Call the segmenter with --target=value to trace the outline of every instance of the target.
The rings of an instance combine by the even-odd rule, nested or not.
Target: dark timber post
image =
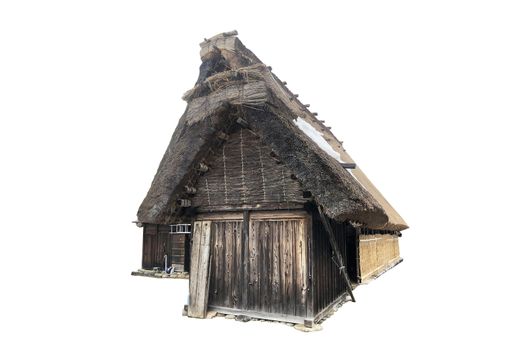
[[[244,311],[248,308],[248,293],[249,271],[249,234],[249,226],[250,222],[249,217],[249,211],[244,209],[243,214],[243,222],[241,239],[242,245],[241,252],[242,250],[242,268],[241,272],[242,290],[242,302],[241,304]]]
[[[340,273],[342,274],[344,279],[347,286],[347,289],[352,301],[355,302],[355,299],[352,292],[352,287],[351,282],[348,275],[346,267],[346,263],[344,261],[336,241],[335,236],[330,225],[329,224],[320,206],[318,206],[318,211],[322,222],[324,227],[328,234],[329,238],[330,244],[335,254],[339,264]]]
[[[355,229],[356,235],[355,239],[356,251],[356,275],[358,283],[361,283],[361,277],[360,258],[360,246],[359,248],[360,243],[361,227],[356,227]]]
[[[308,217],[305,221],[306,227],[305,231],[307,236],[306,240],[308,249],[307,250],[307,282],[308,280],[307,289],[308,293],[307,295],[306,318],[304,322],[304,326],[312,328],[314,321],[314,296],[315,290],[314,277],[314,270],[313,247],[313,224],[312,215],[308,215]]]

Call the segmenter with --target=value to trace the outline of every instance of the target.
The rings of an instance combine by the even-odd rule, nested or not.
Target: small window
[[[170,234],[191,234],[191,224],[176,224],[174,225],[170,225]]]

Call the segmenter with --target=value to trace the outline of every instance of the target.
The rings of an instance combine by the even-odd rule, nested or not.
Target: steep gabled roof
[[[394,230],[401,230],[409,227],[359,169],[345,169],[342,164],[354,163],[341,144],[324,124],[300,102],[272,72],[270,67],[265,65],[241,43],[234,32],[220,34],[201,43],[201,64],[199,77],[195,87],[182,96],[189,103],[174,133],[147,195],[138,211],[138,221],[152,223],[170,223],[180,212],[175,200],[182,192],[185,185],[195,176],[197,164],[203,160],[209,150],[217,146],[222,133],[233,123],[240,122],[259,135],[264,143],[272,148],[299,180],[304,188],[311,192],[316,202],[322,206],[327,215],[337,220],[359,222],[371,228]]]

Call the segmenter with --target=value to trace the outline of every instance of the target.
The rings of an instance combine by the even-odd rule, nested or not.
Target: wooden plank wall
[[[186,253],[188,237],[184,234],[171,234],[171,257],[170,261],[175,271],[188,271],[188,268],[186,264]]]
[[[143,251],[142,268],[147,269],[151,269],[157,267],[164,269],[164,255],[168,255],[168,267],[172,265],[176,266],[176,271],[189,271],[189,252],[190,238],[186,235],[174,235],[169,233],[170,229],[169,225],[144,224],[143,235]]]
[[[235,221],[213,221],[211,225],[211,241],[210,280],[209,305],[230,307],[236,309],[241,308],[242,302],[242,282],[241,278],[242,266],[242,221]]]
[[[364,281],[374,277],[390,267],[397,262],[400,258],[398,239],[398,235],[394,233],[373,233],[376,231],[362,230],[366,233],[359,236],[360,269],[361,279]]]
[[[206,160],[209,164],[209,170],[198,178],[196,186],[197,192],[192,199],[192,205],[204,209],[211,209],[226,206],[238,206],[244,204],[263,205],[267,203],[305,203],[307,199],[303,198],[303,193],[299,183],[288,169],[273,156],[271,148],[261,143],[260,138],[248,129],[240,129],[229,135],[229,139],[220,148],[216,150],[211,158]]]
[[[304,219],[251,219],[247,245],[248,250],[247,261],[243,257],[243,250],[242,221],[236,220],[216,222],[212,222],[211,259],[211,272],[209,303],[210,306],[253,311],[259,314],[266,314],[289,315],[301,317],[306,317],[307,280],[308,276],[306,269],[306,240]],[[247,265],[247,281],[243,281],[242,268]],[[247,286],[247,291],[243,297],[243,286]]]
[[[332,251],[327,233],[319,217],[318,213],[314,213],[312,222],[313,234],[313,260],[314,268],[313,272],[314,284],[314,301],[313,309],[315,314],[320,312],[329,305],[346,291],[346,285],[337,265],[335,257],[332,260]],[[352,282],[357,282],[356,259],[355,260],[356,244],[356,235],[355,230],[350,223],[339,223],[333,220],[328,219],[334,233],[336,240],[344,260],[347,261],[347,271]]]
[[[143,251],[142,268],[147,269],[151,269],[154,267],[164,268],[164,254],[170,255],[169,232],[169,225],[166,230],[165,225],[144,224],[143,233]]]

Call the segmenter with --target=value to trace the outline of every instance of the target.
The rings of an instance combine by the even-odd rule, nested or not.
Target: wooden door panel
[[[241,291],[242,251],[241,239],[242,231],[242,221],[233,220],[231,221],[214,221],[211,226],[210,281],[209,305],[220,306],[231,308],[240,308],[242,289]]]
[[[304,219],[284,219],[256,219],[250,221],[247,249],[247,273],[245,277],[248,281],[247,285],[246,302],[242,301],[243,276],[243,259],[242,248],[243,244],[242,229],[242,221],[237,220],[223,221],[213,221],[211,227],[210,282],[209,305],[235,309],[244,309],[261,313],[272,313],[285,315],[306,316],[306,306],[307,277],[306,268],[306,245],[304,223]]]

